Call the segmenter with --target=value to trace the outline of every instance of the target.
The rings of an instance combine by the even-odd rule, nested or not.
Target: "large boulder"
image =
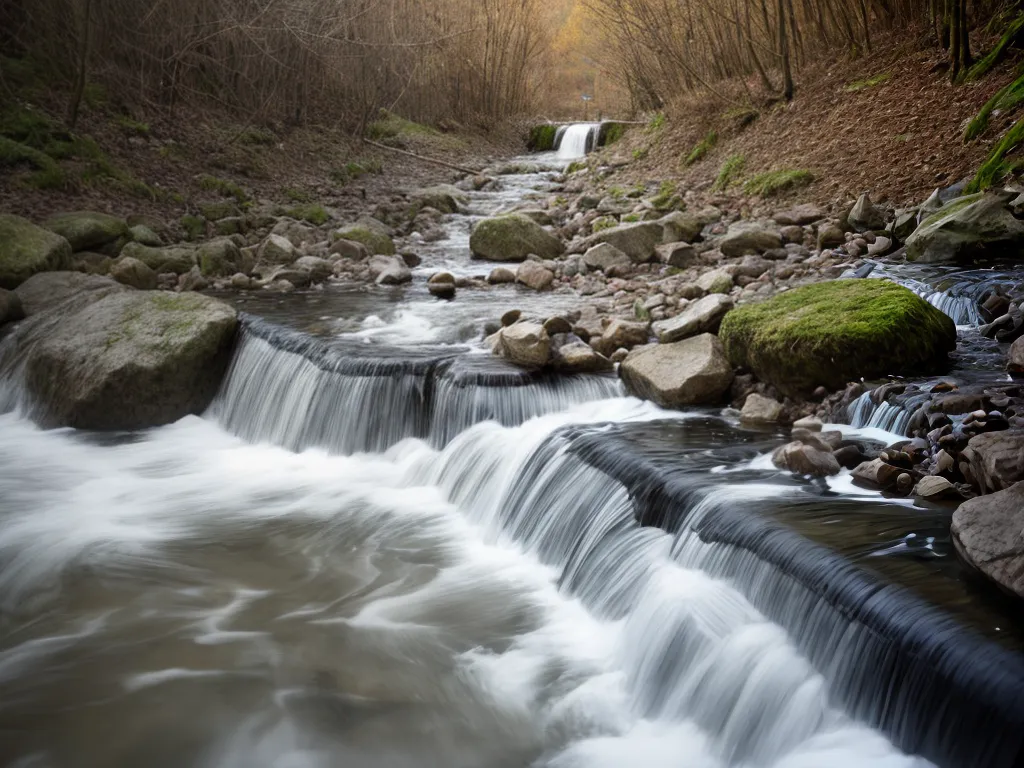
[[[501,356],[515,364],[532,367],[538,367],[547,364],[551,355],[551,339],[542,324],[524,321],[515,323],[501,329],[498,333],[498,350]]]
[[[627,255],[632,263],[645,263],[655,259],[656,247],[664,242],[665,226],[658,221],[627,224],[603,230],[585,239],[583,245],[586,250],[602,243],[608,243]]]
[[[640,398],[647,399],[667,408],[701,404],[714,404],[720,402],[732,383],[734,373],[717,338],[709,333],[674,343],[651,345],[632,351],[620,365],[620,375],[630,393]]]
[[[173,422],[187,415],[200,413],[208,406],[218,388],[229,361],[237,322],[235,309],[224,303],[202,295],[123,290],[108,295],[74,312],[64,311],[67,304],[26,321],[28,328],[11,341],[24,347],[24,381],[34,417],[46,427],[67,426],[84,429],[111,430],[139,429]]]
[[[1009,488],[994,494],[977,497],[962,504],[953,515],[951,530],[953,542],[959,554],[982,573],[1012,594],[1024,599],[1024,482],[1019,482]]]
[[[196,254],[196,259],[201,272],[205,276],[216,276],[227,277],[240,272],[247,272],[252,267],[251,263],[245,264],[241,250],[231,239],[224,237],[202,243],[198,248]]]
[[[37,272],[69,269],[71,265],[72,249],[66,238],[37,226],[25,219],[14,215],[0,214],[0,288],[13,289]]]
[[[262,263],[266,264],[285,265],[293,263],[297,257],[296,249],[291,240],[282,235],[270,233],[257,248],[257,259]],[[340,243],[349,243],[353,241],[339,240]],[[366,249],[360,244],[356,244],[360,247]]]
[[[112,293],[119,293],[128,289],[108,277],[68,271],[38,273],[19,286],[16,291],[26,316],[32,316],[62,305],[73,299],[79,307],[98,300]]]
[[[990,193],[979,193],[950,201],[935,213],[926,218],[906,240],[907,260],[923,263],[940,263],[986,256],[997,256],[1008,251],[1016,253],[1024,242],[1024,223],[1016,219],[1006,207],[1005,195]]]
[[[552,259],[563,253],[564,247],[560,240],[527,216],[514,213],[483,219],[474,226],[470,239],[470,248],[474,258],[503,262],[521,262],[532,254],[544,259]]]
[[[117,217],[102,213],[89,211],[79,211],[58,214],[47,219],[44,223],[45,228],[65,238],[74,252],[85,251],[101,252],[115,257],[121,248],[131,237],[126,221]]]
[[[156,248],[145,246],[138,243],[128,243],[121,252],[121,256],[130,257],[144,263],[158,274],[172,273],[180,275],[188,273],[196,263],[196,248],[192,246],[179,245]]]
[[[972,437],[960,456],[960,469],[965,478],[983,493],[988,493],[1003,490],[1024,479],[1024,430],[1017,429],[984,433]]]
[[[837,391],[849,381],[887,376],[937,372],[947,363],[947,356],[956,346],[956,329],[953,320],[907,289],[881,279],[828,281],[787,291],[761,303],[742,306],[725,315],[719,333],[731,362],[736,366],[749,368],[762,381],[772,384],[785,394],[800,398],[821,386]]]
[[[782,238],[780,233],[774,228],[755,222],[741,221],[730,225],[727,232],[718,243],[719,250],[727,257],[731,258],[738,257],[751,253],[759,254],[782,246]]]
[[[675,317],[654,323],[652,328],[660,343],[672,343],[694,335],[717,332],[723,318],[734,306],[733,300],[728,296],[716,293],[690,303]]]
[[[584,264],[591,270],[598,270],[605,272],[612,270],[626,270],[632,265],[630,258],[620,250],[609,243],[601,243],[588,249],[583,255]]]

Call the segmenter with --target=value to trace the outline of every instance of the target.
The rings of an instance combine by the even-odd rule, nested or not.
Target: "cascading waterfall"
[[[887,401],[875,402],[872,390],[861,395],[848,406],[848,417],[850,425],[857,428],[875,428],[894,434],[905,435],[916,410],[916,404],[910,406],[898,403],[891,403]]]
[[[571,160],[583,157],[589,152],[596,148],[601,125],[600,123],[580,123],[558,128],[555,144],[560,160]]]
[[[244,319],[238,348],[219,395],[208,413],[228,430],[251,441],[268,442],[294,450],[316,447],[339,453],[383,450],[408,437],[419,437],[439,446],[478,421],[494,420],[510,426],[542,414],[562,410],[575,403],[621,396],[623,389],[617,377],[598,375],[558,376],[531,374],[486,358],[440,349],[435,354],[405,352],[403,358],[382,358],[378,351],[367,357],[360,347],[333,348],[329,343],[249,317]]]

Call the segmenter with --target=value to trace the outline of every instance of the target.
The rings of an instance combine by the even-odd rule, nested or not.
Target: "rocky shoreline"
[[[875,205],[867,194],[837,214],[811,203],[786,207],[751,220],[667,186],[622,189],[606,184],[606,173],[581,170],[555,177],[559,186],[478,221],[469,238],[474,258],[496,263],[485,279],[439,271],[426,278],[429,292],[443,302],[505,283],[579,298],[574,310],[542,318],[511,311],[488,327],[485,340],[493,353],[516,365],[573,373],[617,370],[630,393],[670,408],[699,405],[729,406],[746,424],[792,424],[792,441],[774,452],[775,465],[802,475],[831,475],[849,467],[858,483],[931,502],[969,501],[954,516],[953,532],[961,554],[1004,587],[1024,596],[1024,545],[1020,513],[987,514],[986,498],[999,510],[1011,509],[1024,485],[1024,380],[1024,331],[1024,284],[983,297],[984,334],[1009,346],[1006,382],[969,388],[940,380],[926,386],[898,383],[872,390],[879,403],[912,390],[918,394],[906,441],[878,448],[821,429],[822,422],[842,420],[854,399],[871,389],[862,381],[943,373],[958,337],[951,320],[911,291],[882,279],[837,280],[842,274],[866,278],[878,256],[929,264],[962,262],[1024,247],[1024,196],[1010,190],[966,196],[956,187],[935,194],[915,209],[888,210]],[[171,422],[208,406],[230,353],[237,313],[225,303],[195,293],[206,289],[280,292],[313,289],[331,281],[403,285],[421,261],[416,247],[445,239],[444,217],[468,210],[467,192],[501,188],[505,176],[545,170],[515,162],[446,184],[395,195],[364,215],[315,223],[277,214],[268,207],[243,210],[229,200],[210,200],[199,216],[178,224],[194,234],[184,242],[162,221],[89,212],[64,213],[35,224],[17,216],[0,217],[0,367],[20,369],[32,401],[24,406],[44,425],[129,430]]]

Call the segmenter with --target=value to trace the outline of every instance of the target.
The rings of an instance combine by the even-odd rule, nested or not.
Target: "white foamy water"
[[[590,149],[595,148],[597,143],[597,133],[600,128],[600,123],[580,123],[567,126],[559,130],[557,141],[558,158],[563,161],[576,159],[584,157]]]
[[[659,419],[667,414],[634,399],[591,402],[511,427],[483,422],[437,450],[418,440],[405,440],[384,453],[343,456],[248,443],[200,417],[122,439],[40,430],[15,414],[0,416],[0,656],[1,763],[40,766],[186,765],[217,766],[792,766],[917,766],[875,732],[851,721],[829,703],[826,683],[778,626],[767,620],[730,584],[681,563],[668,534],[636,526],[627,499],[590,470],[571,470],[549,438],[565,425]]]

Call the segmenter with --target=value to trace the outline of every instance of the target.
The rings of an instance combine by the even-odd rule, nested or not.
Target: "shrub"
[[[772,196],[784,190],[807,185],[815,178],[810,171],[799,169],[783,169],[760,173],[746,181],[743,188],[745,193],[749,195],[759,195],[765,197]]]

